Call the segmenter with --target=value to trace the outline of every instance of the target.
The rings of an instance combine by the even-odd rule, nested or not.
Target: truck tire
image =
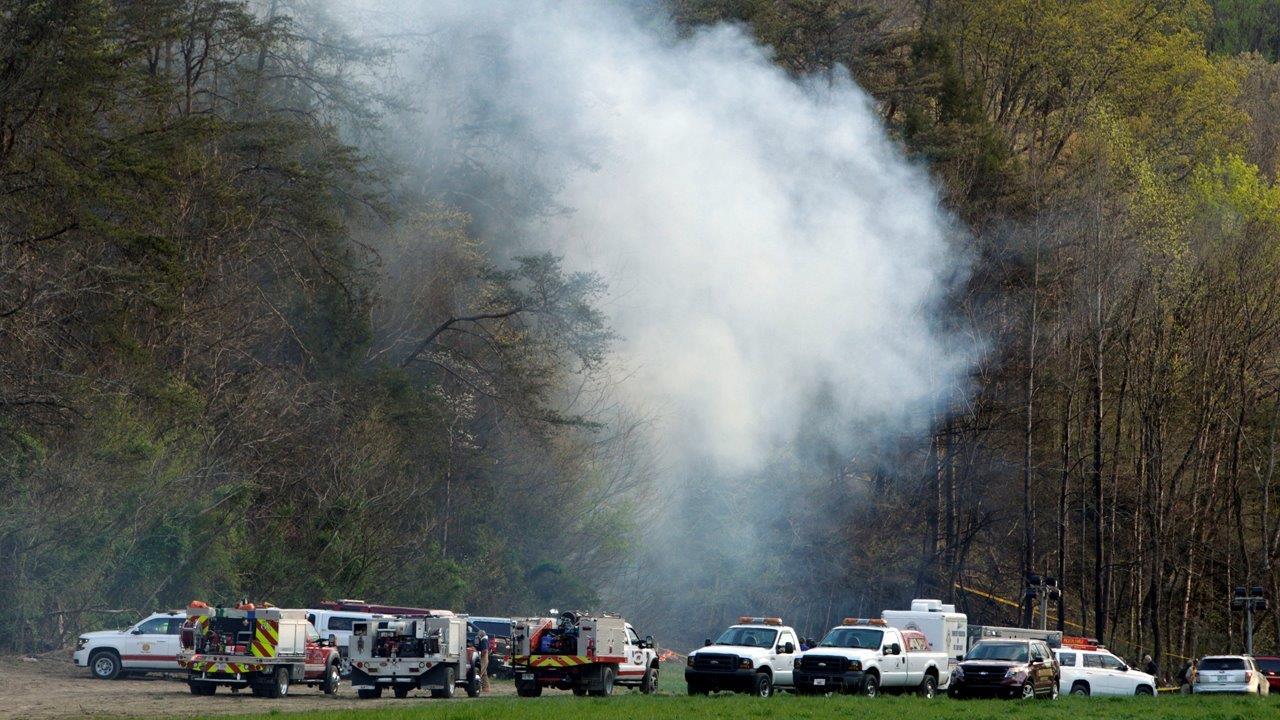
[[[689,696],[705,696],[709,694],[709,690],[700,684],[691,682],[687,684],[687,691]]]
[[[655,665],[649,667],[646,671],[640,685],[640,691],[644,694],[651,694],[657,691],[658,687],[659,673],[659,668]]]
[[[267,688],[267,697],[272,698],[281,698],[287,696],[289,690],[290,680],[289,668],[282,666],[275,668],[271,676],[271,680],[270,684]]]
[[[357,690],[357,696],[361,699],[376,699],[381,697],[382,693],[382,687],[375,687],[373,688],[362,688]]]
[[[1032,700],[1036,698],[1036,695],[1034,685],[1031,681],[1027,681],[1022,685],[1020,696],[1022,700]]]
[[[1081,681],[1077,681],[1071,686],[1070,694],[1074,696],[1090,696],[1090,688],[1087,682]]]
[[[114,680],[121,676],[122,666],[120,657],[115,650],[106,649],[93,652],[88,663],[94,678],[105,680]]]
[[[1154,691],[1152,687],[1148,685],[1139,685],[1135,691],[1135,695],[1139,696],[1143,696],[1147,697],[1154,696]]]
[[[932,699],[936,696],[937,690],[937,678],[931,674],[926,674],[918,688],[917,694],[923,698]]]
[[[411,687],[407,684],[397,684],[393,686],[394,696],[398,699],[403,699],[408,697]]]
[[[188,685],[191,694],[197,696],[210,696],[215,694],[217,687],[215,683],[193,680],[189,680]]]
[[[326,668],[325,677],[320,686],[322,692],[329,695],[333,695],[337,693],[340,682],[340,671],[337,662],[330,662]]]
[[[542,686],[535,684],[530,686],[517,685],[517,695],[520,697],[534,698],[539,697],[542,693]]]
[[[610,666],[606,666],[601,669],[600,676],[601,685],[599,690],[590,691],[591,696],[604,697],[612,696],[615,679],[614,669]]]
[[[771,675],[767,672],[760,672],[755,675],[753,686],[753,693],[757,696],[763,698],[769,698],[773,696],[774,690]]]
[[[868,672],[864,677],[861,694],[867,697],[874,698],[880,696],[880,680],[878,676],[875,672]]]
[[[469,675],[467,683],[465,687],[466,693],[470,698],[475,698],[480,696],[482,689],[482,685],[479,674],[473,670]]]
[[[443,689],[435,690],[431,690],[431,697],[438,699],[451,699],[454,695],[456,680],[456,670],[453,666],[449,666],[444,669]]]

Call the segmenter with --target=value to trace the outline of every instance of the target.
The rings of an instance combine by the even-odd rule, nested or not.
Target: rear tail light
[[[1246,670],[1244,674],[1245,676],[1245,681],[1246,683],[1251,681],[1252,677],[1252,672],[1247,670]]]

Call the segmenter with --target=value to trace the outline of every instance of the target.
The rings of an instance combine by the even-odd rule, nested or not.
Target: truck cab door
[[[646,668],[645,663],[646,654],[640,646],[640,639],[632,626],[627,625],[625,629],[626,636],[624,650],[625,661],[619,666],[619,678],[627,680],[636,680],[642,677]]]
[[[906,660],[907,649],[904,645],[904,640],[899,633],[885,632],[880,653],[881,683],[882,687],[902,687],[908,683]],[[897,652],[891,654],[893,646],[897,647]]]
[[[306,677],[318,677],[324,672],[327,655],[325,649],[319,645],[320,637],[319,633],[310,622],[305,622],[305,639],[304,668]]]
[[[774,685],[792,686],[794,682],[794,668],[796,655],[799,651],[799,645],[798,640],[792,631],[786,630],[779,634],[777,645],[774,649]],[[791,652],[786,652],[789,644]]]

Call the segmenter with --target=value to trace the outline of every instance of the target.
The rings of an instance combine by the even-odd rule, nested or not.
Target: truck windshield
[[[884,633],[880,630],[865,628],[857,628],[842,627],[832,629],[819,645],[821,647],[860,648],[879,649]]]
[[[732,627],[725,631],[714,644],[768,648],[773,648],[778,632],[772,629],[756,628]]]
[[[1006,642],[980,642],[972,648],[966,656],[964,660],[995,660],[1000,661],[1027,662],[1029,657],[1028,645],[1024,643]]]

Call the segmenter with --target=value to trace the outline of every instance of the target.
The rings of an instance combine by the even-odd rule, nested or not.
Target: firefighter
[[[490,690],[489,672],[488,671],[492,647],[490,639],[486,632],[478,626],[476,626],[476,634],[474,640],[474,646],[479,657],[479,673],[482,691],[487,692]]]

